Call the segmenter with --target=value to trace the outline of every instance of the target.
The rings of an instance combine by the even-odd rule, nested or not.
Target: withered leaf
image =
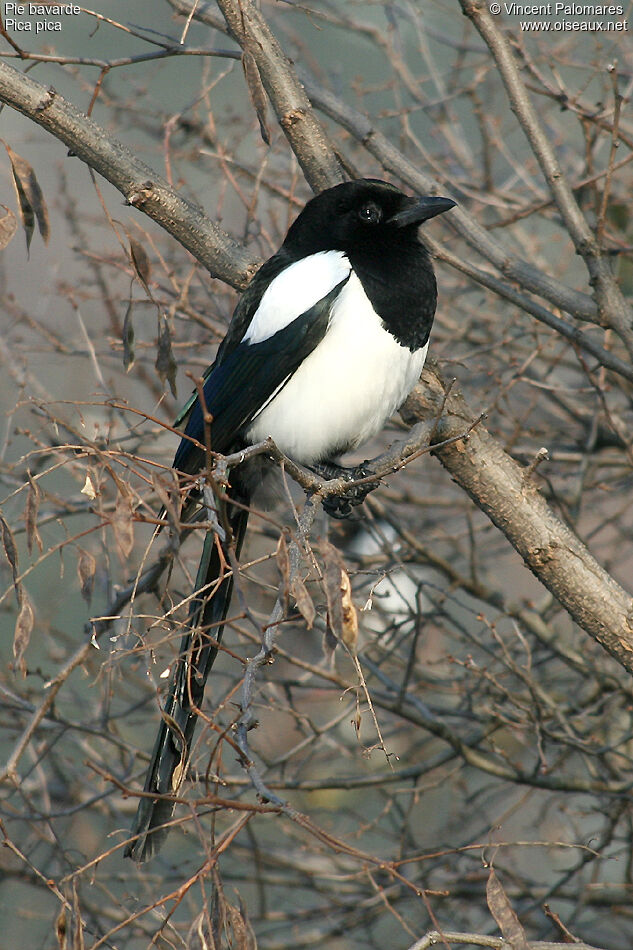
[[[123,348],[123,364],[126,371],[130,369],[134,363],[135,359],[134,342],[135,336],[132,318],[133,310],[133,303],[130,299],[126,312],[123,324],[122,338]]]
[[[186,774],[186,763],[182,758],[174,769],[171,780],[172,790],[175,794],[177,794]]]
[[[80,548],[77,566],[77,570],[82,596],[87,603],[90,603],[93,591],[96,568],[96,560],[92,554],[84,549]]]
[[[242,56],[242,64],[251,102],[256,113],[259,124],[261,137],[267,145],[271,144],[270,131],[267,122],[267,102],[266,95],[255,58],[249,51],[245,50]]]
[[[0,205],[0,209],[4,210],[4,214],[0,217],[0,250],[5,249],[13,238],[17,230],[17,220],[15,214],[6,205]]]
[[[297,573],[293,578],[290,584],[290,594],[294,600],[297,608],[305,620],[308,629],[312,628],[316,615],[316,610],[313,601],[308,592],[304,582]]]
[[[95,485],[95,481],[92,474],[89,471],[86,476],[84,485],[80,491],[87,496],[90,500],[94,500],[98,496],[99,492],[98,488]]]
[[[20,591],[18,580],[18,553],[13,534],[6,520],[0,514],[0,523],[2,530],[2,537],[4,550],[12,570],[14,587],[19,601]]]
[[[50,235],[47,207],[40,187],[32,167],[27,161],[12,150],[7,144],[3,143],[10,159],[13,179],[17,196],[20,215],[25,232],[27,251],[30,249],[30,245],[36,220],[41,237],[47,243]]]
[[[240,908],[236,907],[227,902],[227,906],[228,916],[233,934],[233,939],[231,946],[238,950],[257,950],[257,944],[254,932],[243,903],[240,898]]]
[[[34,624],[34,612],[29,598],[24,588],[21,588],[20,599],[20,605],[14,633],[13,646],[13,651],[16,665],[24,677],[27,671],[24,655],[29,643]]]
[[[117,544],[122,557],[126,559],[132,551],[134,541],[133,524],[133,511],[129,496],[121,491],[119,491],[116,502],[114,511],[111,522]]]
[[[530,950],[525,932],[506,894],[493,869],[491,867],[486,888],[486,894],[488,906],[504,938],[510,945],[513,950]]]
[[[129,237],[130,257],[135,271],[148,295],[151,297],[151,293],[148,286],[150,278],[151,268],[148,256],[142,244],[132,237]]]
[[[25,521],[27,544],[27,548],[30,555],[32,553],[33,543],[36,543],[41,554],[43,547],[42,541],[37,526],[37,520],[39,508],[40,492],[37,482],[29,475],[29,486],[25,508]]]
[[[172,351],[170,326],[166,317],[162,315],[159,320],[159,326],[157,352],[155,367],[162,383],[167,379],[173,396],[177,397],[176,382],[177,364]]]
[[[352,591],[351,584],[348,573],[343,569],[341,575],[341,595],[342,617],[342,625],[341,638],[351,653],[356,654],[358,636],[358,617],[355,605],[352,600]]]
[[[56,920],[56,933],[59,950],[68,950],[67,938],[68,932],[66,910],[65,906],[62,906]]]
[[[352,653],[356,652],[358,633],[358,618],[356,608],[352,599],[352,592],[350,579],[339,551],[328,542],[323,542],[321,548],[324,560],[324,582],[328,613],[328,626],[331,633],[345,644]]]
[[[84,931],[83,922],[81,916],[81,911],[77,889],[76,881],[73,880],[72,910],[73,930],[73,950],[85,950]]]
[[[341,556],[337,549],[325,540],[321,545],[321,549],[324,561],[324,574],[323,578],[327,605],[327,612],[328,626],[332,634],[338,639],[342,639],[343,621],[343,613],[341,593],[342,576],[344,569]]]

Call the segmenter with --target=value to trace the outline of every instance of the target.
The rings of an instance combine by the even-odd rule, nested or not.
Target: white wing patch
[[[325,251],[311,255],[288,266],[272,281],[266,290],[243,338],[244,343],[253,344],[261,342],[285,327],[327,295],[333,288],[350,274],[351,264],[342,251]]]
[[[283,387],[276,391],[248,428],[247,435],[254,442],[271,436],[280,449],[298,462],[309,464],[355,449],[378,432],[414,387],[424,364],[428,344],[413,353],[398,343],[385,327],[371,305],[357,276],[353,273],[333,305],[330,325],[323,339],[305,359]]]

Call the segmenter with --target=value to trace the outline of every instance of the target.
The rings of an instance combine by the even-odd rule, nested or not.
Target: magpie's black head
[[[303,256],[325,250],[340,250],[350,254],[362,254],[366,249],[373,256],[383,249],[417,241],[417,228],[423,222],[453,207],[456,203],[446,197],[408,197],[391,184],[375,179],[360,179],[339,184],[318,194],[308,202],[289,230],[283,248],[293,256]]]

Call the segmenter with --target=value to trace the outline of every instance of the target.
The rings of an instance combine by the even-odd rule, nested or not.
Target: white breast
[[[428,344],[414,353],[399,344],[385,328],[370,303],[357,276],[353,272],[333,307],[330,325],[323,340],[305,360],[283,388],[257,417],[248,430],[248,440],[259,441],[270,436],[284,453],[304,464],[331,458],[357,447],[377,433],[414,387],[424,364]],[[341,255],[341,269],[350,263]],[[330,290],[338,281],[332,276]]]

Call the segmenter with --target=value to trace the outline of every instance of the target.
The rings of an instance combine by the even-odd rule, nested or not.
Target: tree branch
[[[422,938],[409,947],[409,950],[426,950],[443,945],[461,944],[471,946],[477,946],[491,948],[495,950],[513,950],[511,942],[503,938],[490,935],[441,931],[430,931]],[[600,950],[598,948],[583,942],[564,943],[545,941],[535,941],[528,944],[530,950]]]
[[[53,87],[47,87],[0,61],[0,99],[38,124],[68,146],[71,152],[100,174],[123,194],[128,204],[141,210],[171,234],[205,266],[211,275],[239,288],[245,287],[259,266],[259,261],[246,249],[215,224],[200,207],[188,201],[172,189],[155,170],[132,154],[126,147],[105,132],[99,125],[56,92]]]
[[[436,449],[435,453],[454,479],[503,533],[536,576],[557,599],[575,621],[626,669],[633,673],[633,598],[603,569],[576,535],[558,519],[534,486],[530,472],[513,460],[483,426],[479,426],[470,433],[468,440]],[[422,379],[402,409],[402,415],[407,424],[432,418],[444,400],[445,410],[435,429],[433,440],[436,444],[462,431],[477,418],[461,395],[452,391],[446,396],[447,386],[437,368],[429,366],[422,373]]]
[[[577,252],[585,262],[595,294],[601,324],[616,330],[633,358],[633,317],[598,243],[578,205],[566,177],[562,172],[552,145],[541,124],[522,80],[510,45],[486,7],[478,0],[460,0],[463,12],[472,22],[486,43],[496,63],[507,93],[511,108],[528,140],[563,219]]]
[[[517,282],[525,289],[537,294],[580,319],[596,322],[598,313],[595,303],[588,295],[575,290],[550,277],[528,262],[514,255],[507,245],[495,239],[467,209],[459,204],[451,213],[447,226],[454,228],[470,246],[489,261],[507,278]],[[374,156],[386,170],[394,174],[417,192],[431,194],[440,192],[438,182],[411,161],[383,134],[372,120],[325,89],[311,77],[302,72],[302,79],[313,105],[342,126]]]
[[[309,100],[291,64],[262,16],[250,0],[217,0],[233,38],[238,42],[244,51],[254,57],[264,86],[283,130],[309,184],[316,193],[343,180],[342,170],[333,148],[313,111]]]

